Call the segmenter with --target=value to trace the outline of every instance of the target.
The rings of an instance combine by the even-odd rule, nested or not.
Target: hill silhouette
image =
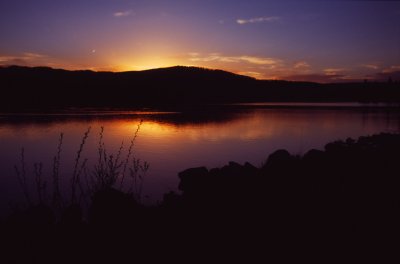
[[[321,84],[317,83],[261,80],[224,71],[193,67],[179,66],[142,71],[118,72],[70,71],[45,67],[29,67],[12,66],[0,68],[0,84],[3,94],[0,100],[0,109],[4,111],[16,111],[22,109],[57,109],[71,107],[138,107],[177,108],[224,103],[272,101],[300,101],[304,102],[337,101],[400,102],[400,90],[399,83],[392,82],[382,83],[377,82]]]

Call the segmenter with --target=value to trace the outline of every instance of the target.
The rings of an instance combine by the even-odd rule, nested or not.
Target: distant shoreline
[[[145,108],[166,110],[175,109],[186,109],[208,107],[223,104],[240,104],[244,102],[251,104],[262,102],[276,103],[275,107],[279,107],[279,103],[285,102],[302,103],[346,103],[350,102],[400,104],[400,82],[393,81],[383,82],[341,83],[332,83],[326,84],[307,82],[277,81],[260,80],[219,70],[214,70],[192,67],[175,67],[136,72],[124,72],[118,73],[106,72],[74,71],[58,70],[42,67],[31,68],[15,66],[11,67],[0,67],[0,85],[6,95],[0,98],[0,112],[39,111],[52,111],[71,108],[82,109],[87,108],[134,109],[141,109]]]
[[[81,115],[94,116],[131,115],[178,114],[184,112],[207,110],[251,109],[255,108],[262,109],[328,109],[332,110],[347,109],[396,109],[400,107],[400,102],[253,102],[249,103],[227,103],[204,105],[194,105],[189,107],[173,106],[163,108],[131,107],[72,107],[48,109],[38,109],[40,108],[1,110],[0,108],[0,117],[11,116],[77,116]]]
[[[153,108],[121,108],[99,107],[95,108],[79,107],[60,109],[20,109],[17,111],[0,111],[0,123],[52,122],[56,121],[81,120],[86,120],[97,119],[106,120],[118,118],[127,119],[137,118],[146,120],[147,118],[163,121],[181,122],[181,123],[197,121],[198,122],[214,120],[218,121],[229,120],[237,114],[260,110],[283,111],[350,111],[370,113],[377,112],[400,113],[400,103],[383,103],[331,102],[325,103],[303,102],[278,102],[274,103],[268,102],[262,103],[249,103],[227,104],[221,104],[185,107]]]

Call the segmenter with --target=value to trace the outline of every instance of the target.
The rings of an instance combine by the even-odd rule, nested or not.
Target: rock
[[[303,160],[307,162],[320,161],[324,155],[324,152],[320,150],[312,149],[311,149],[303,156]]]
[[[270,154],[264,167],[283,167],[288,165],[288,162],[290,162],[294,159],[293,158],[288,151],[284,149],[280,149]]]
[[[185,192],[191,192],[196,190],[197,189],[202,188],[206,179],[204,178],[208,176],[208,172],[207,168],[203,167],[199,167],[197,168],[191,168],[178,173],[178,177],[180,178],[180,183],[178,187],[181,190]]]

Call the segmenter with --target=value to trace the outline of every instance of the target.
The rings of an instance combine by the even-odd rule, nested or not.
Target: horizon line
[[[48,66],[33,66],[19,65],[14,64],[10,65],[0,65],[0,68],[10,68],[14,67],[35,69],[33,68],[44,68],[54,70],[59,70],[71,72],[81,72],[106,73],[118,73],[141,72],[152,71],[156,70],[176,68],[193,68],[214,71],[219,71],[229,73],[234,75],[247,77],[253,79],[257,81],[277,81],[288,82],[309,83],[326,84],[349,83],[356,83],[369,82],[382,83],[389,82],[386,80],[380,80],[375,78],[373,79],[352,79],[342,80],[335,82],[327,82],[311,81],[299,80],[277,79],[260,79],[253,76],[217,68],[212,68],[200,66],[190,65],[179,65],[160,67],[138,70],[123,70],[119,71],[105,70],[97,70],[89,68],[85,69],[76,69],[72,70],[63,68],[59,68]],[[397,82],[395,79],[393,82]]]

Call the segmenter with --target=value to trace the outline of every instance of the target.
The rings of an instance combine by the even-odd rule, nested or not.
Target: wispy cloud
[[[362,64],[361,66],[365,68],[373,70],[376,70],[380,67],[378,65],[372,64]]]
[[[48,57],[48,56],[41,54],[29,52],[25,52],[27,53],[23,53],[20,55],[0,55],[0,65],[21,65],[26,66],[43,63]]]
[[[132,10],[124,10],[126,11],[121,11],[113,13],[113,16],[118,18],[122,17],[126,17],[132,15],[132,13],[133,15]]]
[[[240,71],[242,72],[237,72],[238,74],[242,75],[251,76],[249,77],[259,78],[263,77],[263,74],[259,72],[251,71]]]
[[[323,70],[323,72],[326,74],[324,75],[331,76],[335,76],[340,75],[345,71],[347,70],[343,68],[328,68]]]
[[[392,65],[394,66],[390,66],[390,67],[383,70],[382,72],[385,73],[390,73],[398,71],[400,71],[400,65]]]
[[[122,70],[117,66],[113,65],[104,65],[106,66],[94,67],[89,67],[88,69],[93,71],[102,72],[118,72]]]
[[[6,63],[13,60],[17,57],[8,56],[0,56],[0,64],[8,64]]]
[[[243,55],[241,56],[225,56],[221,54],[217,53],[212,53],[205,56],[201,56],[200,54],[196,53],[189,53],[189,60],[195,62],[210,62],[215,61],[215,62],[238,63],[246,63],[258,65],[267,65],[271,66],[276,65],[281,63],[281,60],[272,58],[260,57]]]
[[[247,19],[237,19],[236,22],[241,25],[248,24],[259,23],[268,22],[272,22],[277,21],[281,19],[281,17],[277,16],[271,16],[267,17],[258,17]]]
[[[351,82],[362,81],[367,77],[358,74],[351,69],[345,68],[327,68],[318,70],[312,69],[308,63],[299,62],[294,64],[292,72],[289,70],[287,74],[282,73],[280,79],[283,79],[291,81],[297,81],[316,82],[323,83],[346,82]],[[307,66],[303,69],[303,65]]]
[[[273,65],[281,63],[281,60],[271,58],[259,57],[245,56],[241,56],[237,58],[239,59],[246,62],[254,64],[263,65]]]
[[[27,58],[31,59],[44,58],[48,56],[41,54],[37,53],[25,52],[27,53],[23,53],[23,55],[26,59]]]
[[[295,63],[294,62],[293,68],[296,69],[309,69],[310,67],[309,63],[308,63],[305,61],[300,61]]]
[[[327,68],[320,71],[307,73],[297,72],[293,72],[288,74],[284,74],[280,75],[280,79],[284,79],[292,81],[307,81],[324,83],[343,82],[361,82],[365,80],[371,80],[386,81],[390,79],[396,81],[400,80],[400,65],[394,65],[387,68],[379,72],[380,66],[373,64],[363,64],[358,66],[365,67],[374,71],[369,74],[359,72],[355,69],[345,68]]]
[[[399,70],[395,71],[385,72],[378,73],[374,75],[372,79],[376,79],[382,81],[386,81],[390,79],[397,81],[400,81],[400,68],[399,66]]]
[[[341,74],[330,75],[315,73],[311,73],[313,74],[296,74],[285,76],[281,76],[280,79],[282,79],[292,81],[316,82],[323,83],[339,82],[343,82],[351,80],[353,80],[348,76]]]
[[[186,53],[187,60],[194,62],[198,65],[209,67],[221,67],[232,71],[236,73],[254,77],[258,79],[277,79],[293,81],[306,81],[323,83],[346,82],[358,82],[367,79],[386,80],[390,77],[394,80],[399,79],[400,73],[400,65],[393,65],[383,70],[379,73],[379,62],[367,64],[358,64],[355,68],[347,67],[336,67],[316,68],[305,60],[291,61],[286,61],[280,58],[274,58],[258,56],[242,55],[228,56],[221,53],[212,53],[204,54],[197,52]],[[359,72],[361,66],[376,72],[369,76],[363,72]]]

